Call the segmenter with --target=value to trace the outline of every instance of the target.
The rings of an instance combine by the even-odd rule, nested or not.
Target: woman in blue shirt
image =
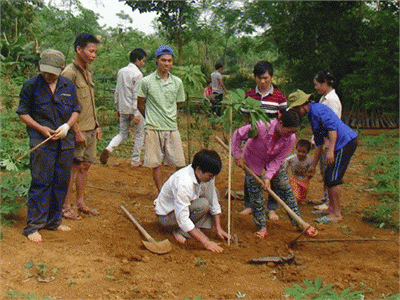
[[[344,182],[342,180],[351,158],[355,151],[358,144],[358,135],[352,129],[339,119],[333,111],[324,104],[311,102],[313,95],[306,94],[299,89],[288,97],[292,101],[291,108],[296,109],[301,117],[307,115],[311,126],[317,148],[311,165],[307,173],[311,178],[315,173],[315,169],[323,150],[324,138],[329,138],[329,145],[326,156],[327,166],[324,176],[324,182],[328,189],[330,204],[323,216],[314,221],[322,223],[336,222],[342,219],[341,209],[340,205],[341,191],[340,185]]]

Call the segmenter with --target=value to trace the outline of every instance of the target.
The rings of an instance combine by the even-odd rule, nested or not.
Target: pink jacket
[[[232,148],[233,154],[236,159],[243,158],[250,169],[259,176],[261,176],[264,168],[266,171],[263,177],[272,179],[278,171],[281,165],[293,148],[295,144],[296,138],[295,133],[287,137],[278,137],[276,133],[276,128],[280,120],[273,120],[268,125],[268,127],[262,122],[257,123],[258,133],[257,137],[248,139],[248,131],[252,128],[250,124],[244,126],[236,130],[232,138]],[[247,139],[245,146],[242,150],[241,145],[242,141]]]

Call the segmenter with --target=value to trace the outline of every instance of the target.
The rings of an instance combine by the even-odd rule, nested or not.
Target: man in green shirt
[[[184,89],[181,79],[173,75],[169,72],[173,64],[174,56],[173,50],[168,45],[161,45],[156,52],[156,58],[157,70],[142,79],[138,92],[138,109],[145,118],[145,127],[144,166],[153,169],[153,179],[159,192],[161,190],[163,183],[162,165],[164,164],[180,168],[185,166],[185,160],[179,131],[177,125],[177,111],[180,104],[185,101]]]

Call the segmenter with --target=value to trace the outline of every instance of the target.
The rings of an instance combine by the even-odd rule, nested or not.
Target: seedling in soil
[[[70,287],[71,285],[76,284],[76,279],[73,277],[68,280],[69,282]]]
[[[242,299],[246,297],[246,294],[244,294],[239,291],[238,291],[236,295],[237,298]]]
[[[43,278],[45,278],[45,276],[47,272],[46,262],[42,262],[38,264],[37,263],[36,267],[38,270],[39,275]]]
[[[207,268],[206,263],[206,262],[200,258],[197,258],[196,266],[200,268],[201,269],[204,274]]]

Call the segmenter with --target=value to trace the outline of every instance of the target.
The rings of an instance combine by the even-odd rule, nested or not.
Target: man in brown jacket
[[[91,208],[85,204],[84,197],[89,168],[96,159],[96,148],[97,140],[101,139],[102,134],[100,126],[98,122],[95,108],[94,93],[94,84],[91,70],[89,66],[96,58],[99,40],[93,35],[86,33],[80,33],[76,38],[74,44],[76,55],[74,61],[65,68],[62,75],[70,79],[75,85],[77,96],[81,109],[81,113],[77,122],[73,127],[76,144],[74,152],[74,161],[71,172],[71,177],[68,191],[63,208],[63,218],[76,220],[81,218],[73,209],[71,205],[72,186],[76,183],[76,205],[79,212],[91,215],[97,215],[100,213],[95,209]]]

